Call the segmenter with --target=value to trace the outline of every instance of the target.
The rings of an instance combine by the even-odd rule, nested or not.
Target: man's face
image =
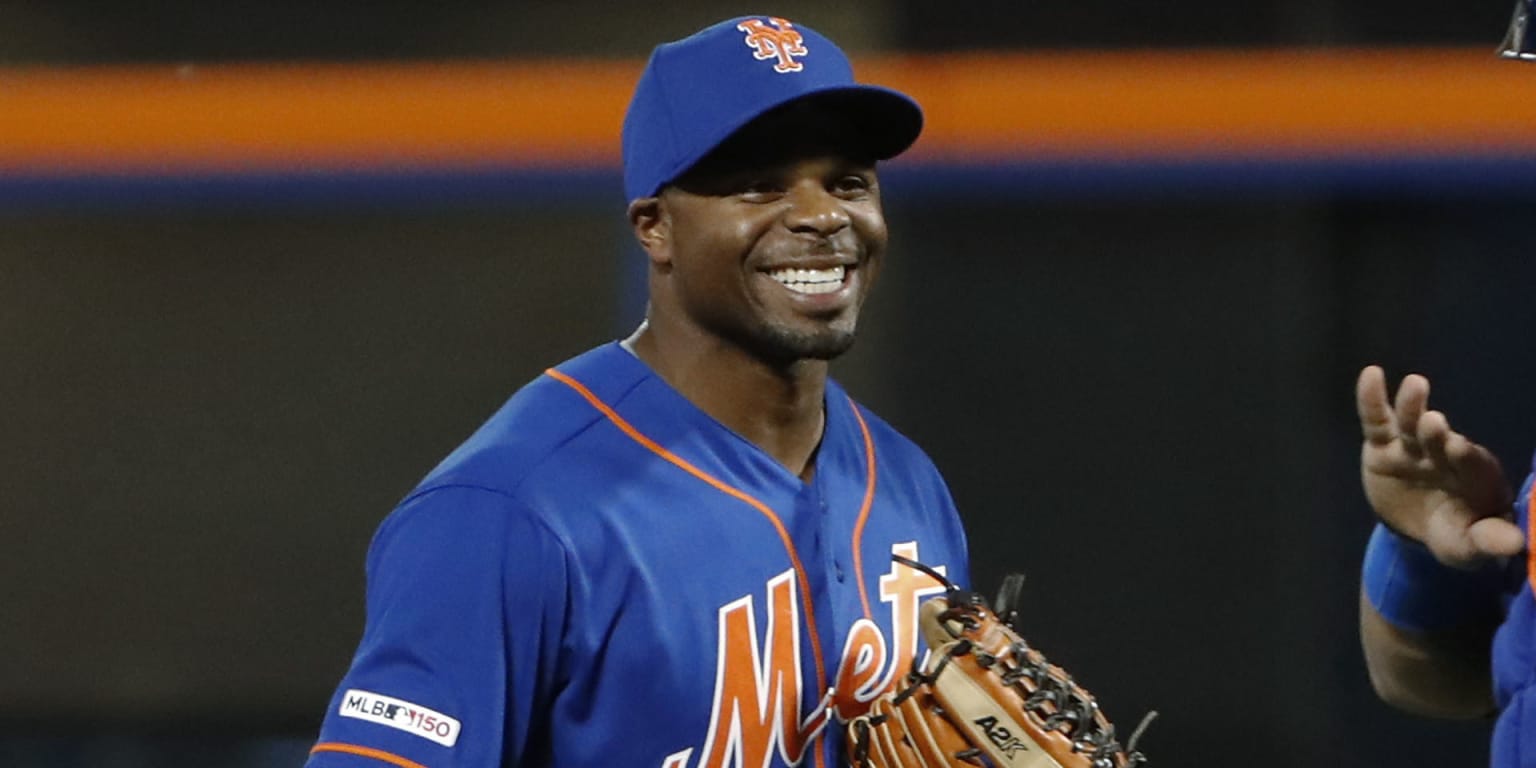
[[[660,205],[666,228],[665,258],[660,267],[669,288],[662,294],[695,329],[739,346],[760,358],[779,364],[801,359],[832,359],[853,344],[858,314],[885,253],[887,237],[874,162],[856,158],[842,148],[849,142],[837,140],[800,112],[778,118],[764,118],[662,192]]]

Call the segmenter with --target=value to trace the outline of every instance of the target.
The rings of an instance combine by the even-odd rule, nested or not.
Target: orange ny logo
[[[808,55],[801,34],[795,30],[789,21],[781,18],[773,17],[770,20],[775,27],[771,27],[756,18],[738,24],[737,29],[746,33],[745,43],[754,50],[754,57],[758,60],[778,59],[773,69],[779,73],[800,71],[804,66],[793,57]]]

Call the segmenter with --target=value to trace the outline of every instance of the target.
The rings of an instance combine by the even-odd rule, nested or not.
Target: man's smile
[[[793,292],[814,295],[836,292],[844,285],[847,269],[841,265],[828,268],[808,269],[786,268],[768,271],[770,277]]]

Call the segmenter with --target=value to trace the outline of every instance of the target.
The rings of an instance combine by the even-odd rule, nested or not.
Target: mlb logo
[[[456,743],[461,729],[461,722],[447,715],[411,702],[364,690],[350,689],[343,694],[338,711],[340,716],[363,720],[403,731],[449,747]]]

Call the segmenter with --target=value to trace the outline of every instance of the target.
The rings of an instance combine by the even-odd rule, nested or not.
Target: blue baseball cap
[[[847,56],[831,41],[815,31],[778,17],[748,16],[720,22],[683,39],[657,46],[638,82],[624,120],[622,135],[625,192],[628,200],[652,196],[689,169],[739,129],[777,107],[812,96],[843,111],[857,127],[857,136],[873,160],[890,159],[908,148],[921,133],[922,111],[912,98],[891,89],[856,82]]]

